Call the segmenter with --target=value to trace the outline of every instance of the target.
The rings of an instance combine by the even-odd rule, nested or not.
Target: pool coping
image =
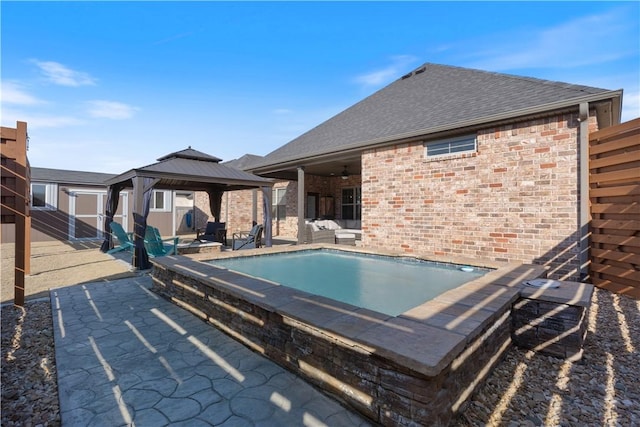
[[[543,266],[523,264],[518,262],[506,263],[449,256],[423,256],[419,254],[403,254],[377,250],[371,251],[361,247],[347,247],[324,244],[253,249],[239,252],[227,252],[156,258],[151,261],[161,267],[179,270],[185,276],[219,287],[232,294],[260,307],[313,328],[332,341],[363,353],[385,357],[424,375],[435,376],[448,366],[486,328],[502,316],[520,296],[525,281],[546,276],[547,269]],[[376,312],[283,286],[266,280],[218,268],[203,262],[219,258],[260,255],[269,253],[288,252],[315,249],[327,249],[387,256],[422,259],[430,261],[495,269],[482,276],[444,293],[395,317]]]

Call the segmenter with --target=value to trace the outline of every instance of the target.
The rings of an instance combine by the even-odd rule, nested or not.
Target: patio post
[[[305,227],[304,215],[305,207],[305,194],[304,190],[305,185],[304,178],[305,177],[304,170],[304,165],[297,168],[298,173],[297,186],[298,184],[297,201],[298,227],[297,239],[297,243],[300,244],[304,243]]]

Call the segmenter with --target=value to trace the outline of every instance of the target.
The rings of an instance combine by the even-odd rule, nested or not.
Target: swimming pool
[[[410,420],[414,425],[448,425],[454,414],[464,409],[465,403],[475,388],[499,361],[511,343],[511,309],[518,298],[521,281],[541,277],[545,271],[543,266],[432,256],[427,261],[485,269],[486,274],[445,292],[396,316],[392,316],[279,284],[273,281],[217,267],[202,259],[179,256],[153,258],[153,291],[215,326],[257,352],[284,366],[360,413],[381,425],[404,425]],[[211,254],[216,259],[269,257],[277,253],[307,252],[309,247],[290,246]],[[401,259],[408,257],[368,250],[340,248],[340,252],[355,252]],[[312,250],[333,249],[331,245],[310,245]]]
[[[462,271],[460,266],[406,258],[396,258],[366,254],[351,253],[334,250],[324,249],[215,260],[209,262],[215,266],[273,281],[279,284],[392,316],[396,316],[451,289],[482,276],[490,270],[474,268],[469,272]]]

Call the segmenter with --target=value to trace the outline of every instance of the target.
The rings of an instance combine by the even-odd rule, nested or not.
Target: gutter
[[[301,163],[331,155],[345,154],[345,152],[357,150],[367,147],[408,139],[422,137],[432,134],[463,128],[487,124],[499,121],[515,119],[519,117],[545,113],[555,110],[567,108],[573,108],[577,105],[614,98],[622,96],[622,89],[586,95],[581,97],[508,112],[467,120],[415,131],[403,133],[345,145],[336,150],[321,152],[307,157],[291,157],[273,164],[257,165],[246,170],[256,174],[272,172],[276,172],[280,170],[299,166]]]

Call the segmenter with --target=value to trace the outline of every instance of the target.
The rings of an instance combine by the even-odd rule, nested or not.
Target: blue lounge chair
[[[160,232],[156,227],[151,226],[147,226],[145,236],[144,244],[148,254],[151,258],[168,255],[173,255],[177,254],[177,247],[179,239],[178,237],[173,237],[165,239],[162,239]]]
[[[111,230],[111,234],[115,236],[118,240],[119,246],[113,248],[108,251],[107,250],[107,254],[112,254],[120,251],[127,250],[132,250],[135,246],[133,242],[133,233],[128,233],[123,229],[122,225],[116,222],[111,222],[110,225]]]
[[[235,250],[255,248],[261,247],[262,238],[263,226],[262,224],[257,224],[248,232],[243,232],[233,233],[232,240],[232,249]]]

